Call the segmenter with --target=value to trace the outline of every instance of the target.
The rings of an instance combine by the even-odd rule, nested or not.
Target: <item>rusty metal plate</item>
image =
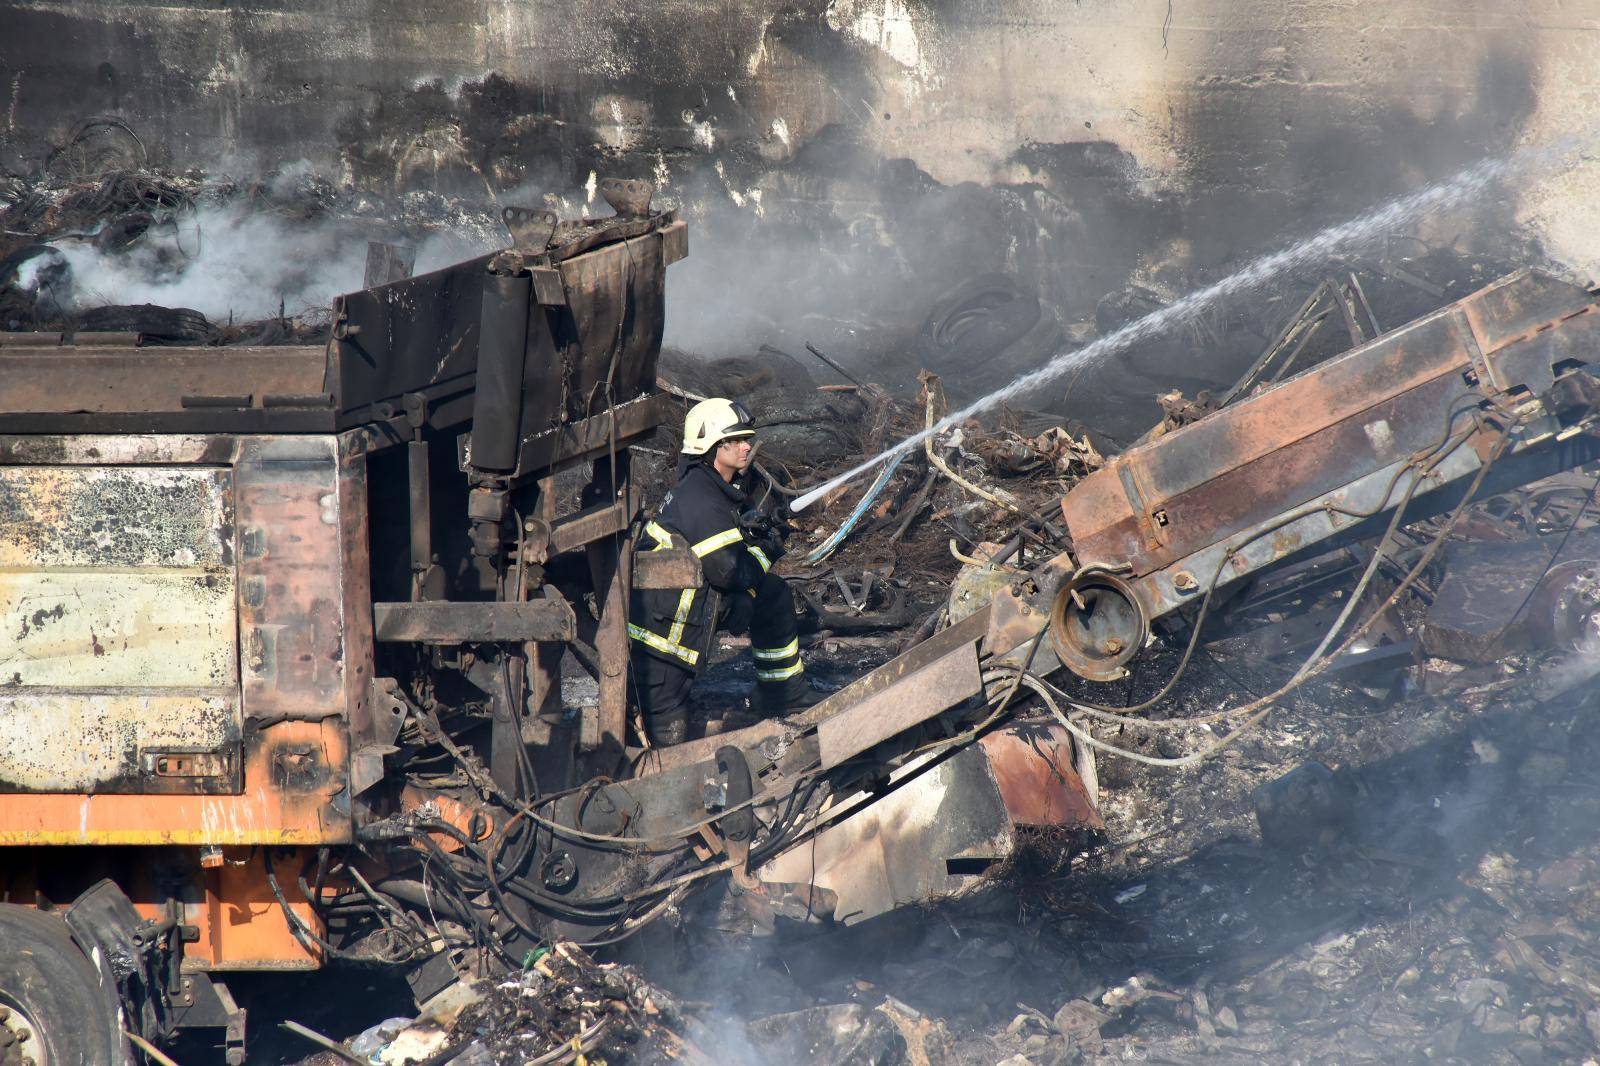
[[[310,396],[324,391],[326,352],[321,346],[146,348],[131,347],[96,347],[6,348],[0,355],[0,379],[6,382],[0,414],[178,412],[193,410],[194,397]]]
[[[1092,829],[1104,828],[1102,818],[1074,764],[1072,735],[1057,723],[1019,723],[985,735],[979,742],[988,759],[1006,808],[1015,824],[1033,826],[1059,826]]]
[[[854,924],[905,905],[957,894],[979,882],[988,866],[1009,856],[1015,847],[1014,827],[985,752],[979,746],[970,746],[935,764],[915,763],[893,774],[890,792],[807,841],[775,857],[755,874],[762,883],[807,883],[836,893],[835,921]]]
[[[674,399],[669,394],[657,393],[628,401],[586,419],[526,437],[522,442],[514,476],[521,477],[534,473],[549,472],[608,452],[613,446],[620,447],[652,431],[670,416]],[[464,470],[470,453],[470,436],[463,436],[461,457]]]
[[[337,437],[329,436],[251,438],[246,441],[235,469],[242,678],[246,717],[337,715],[347,710],[345,618],[341,603],[349,570],[341,528],[340,465]]]
[[[961,643],[939,658],[819,723],[817,730],[823,770],[831,769],[853,756],[983,691],[975,641]]]
[[[564,600],[553,599],[516,603],[424,601],[374,604],[374,636],[378,642],[414,642],[440,644],[475,642],[553,642],[569,640],[575,635],[575,614]]]
[[[584,546],[594,541],[620,533],[627,529],[637,508],[634,499],[626,499],[608,504],[599,504],[555,521],[550,528],[549,555],[556,555]]]
[[[1268,390],[1116,458],[1075,487],[1061,505],[1081,563],[1131,564],[1133,577],[1142,577],[1439,442],[1453,405],[1516,386],[1547,387],[1553,364],[1573,348],[1567,335],[1591,337],[1590,322],[1539,330],[1586,313],[1595,302],[1585,291],[1536,272],[1522,271]]]

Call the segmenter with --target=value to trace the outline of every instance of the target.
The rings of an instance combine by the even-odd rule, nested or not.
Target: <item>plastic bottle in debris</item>
[[[385,1020],[365,1030],[353,1039],[349,1045],[351,1053],[364,1061],[379,1063],[379,1053],[402,1031],[412,1024],[412,1019],[401,1017],[393,1017]]]

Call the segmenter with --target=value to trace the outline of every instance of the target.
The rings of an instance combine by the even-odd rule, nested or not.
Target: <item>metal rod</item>
[[[870,392],[871,388],[860,381],[841,366],[810,343],[806,341],[805,348],[819,360],[862,390]]]
[[[329,1038],[295,1021],[285,1019],[279,1026],[334,1054],[344,1061],[359,1066],[369,1066],[365,1061]]]

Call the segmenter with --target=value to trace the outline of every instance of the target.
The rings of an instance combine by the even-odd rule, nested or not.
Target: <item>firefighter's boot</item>
[[[759,680],[752,692],[750,703],[752,711],[763,718],[779,717],[796,712],[820,703],[827,696],[809,686],[803,671],[782,680],[774,681]]]

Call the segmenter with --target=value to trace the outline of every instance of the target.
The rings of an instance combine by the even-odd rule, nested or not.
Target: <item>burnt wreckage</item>
[[[0,903],[0,931],[60,953],[49,995],[16,1003],[41,1032],[93,1057],[123,1046],[112,1003],[138,1038],[160,1041],[182,1026],[222,1027],[232,1061],[243,1061],[244,1019],[215,974],[242,969],[309,969],[342,958],[403,967],[420,1002],[447,992],[460,976],[516,965],[542,940],[613,944],[675,909],[759,932],[785,920],[851,923],[970,886],[1015,849],[1020,826],[1099,828],[1092,717],[1140,710],[1063,700],[1051,674],[1118,678],[1166,614],[1204,615],[1238,581],[1594,459],[1600,305],[1590,293],[1528,270],[1114,458],[1064,496],[1055,555],[988,585],[941,630],[802,713],[662,750],[628,746],[626,591],[695,585],[699,563],[688,551],[632,552],[629,530],[640,516],[628,449],[655,431],[676,401],[654,389],[667,265],[688,253],[685,223],[650,208],[648,186],[607,182],[611,219],[559,225],[546,213],[509,210],[510,250],[340,298],[327,346],[262,350],[138,347],[136,337],[9,335],[0,348],[0,616],[14,638],[0,650],[0,816],[0,878],[9,899],[50,902],[67,920]],[[599,699],[581,708],[563,702],[560,667],[568,652],[595,676]],[[1343,616],[1293,685],[1361,636]],[[575,500],[557,490],[557,475],[587,468]]]

